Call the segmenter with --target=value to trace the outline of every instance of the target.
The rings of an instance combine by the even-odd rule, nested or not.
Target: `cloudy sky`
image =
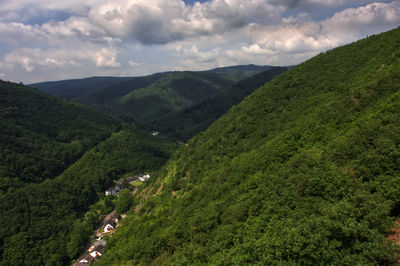
[[[366,36],[388,30],[400,25],[400,1],[338,0],[206,0],[200,1],[184,0],[0,0],[0,79],[26,83],[93,76],[137,76],[171,70],[200,70],[223,66],[243,64],[276,65],[290,65],[297,64],[322,51],[357,40]]]

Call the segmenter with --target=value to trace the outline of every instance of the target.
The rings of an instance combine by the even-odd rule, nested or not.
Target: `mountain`
[[[145,123],[150,124],[164,114],[173,112],[181,109],[213,95],[222,89],[230,86],[234,83],[224,78],[220,78],[219,75],[209,72],[173,72],[162,77],[148,87],[137,89],[122,97],[114,107],[119,116],[131,118],[136,123],[140,125]]]
[[[272,265],[394,265],[400,249],[386,238],[400,213],[400,122],[400,27],[318,55],[271,80],[178,150],[152,181],[136,193],[136,205],[110,240],[99,264],[104,265],[202,265],[242,265],[249,264]]]
[[[136,89],[146,87],[150,85],[158,79],[170,72],[166,72],[140,77],[94,77],[79,79],[43,82],[28,85],[49,94],[59,98],[76,101],[87,104],[98,104],[105,103],[111,95],[112,98],[111,103],[117,95],[121,97]],[[229,80],[235,82],[241,79],[249,77],[255,74],[271,68],[270,66],[244,65],[237,66],[234,66],[218,68],[206,71],[194,72],[197,73],[213,73],[226,80]]]
[[[203,130],[235,104],[239,102],[257,88],[287,68],[278,68],[270,66],[242,65],[218,68],[206,71],[190,72],[166,72],[143,77],[129,78],[103,77],[97,77],[78,80],[70,80],[32,84],[31,86],[57,97],[75,101],[93,106],[105,112],[118,117],[124,121],[134,123],[138,126],[149,131],[156,130],[173,139],[185,141]],[[236,85],[242,79],[246,80]]]
[[[145,122],[143,126],[149,129],[154,128],[167,135],[173,138],[186,141],[197,134],[206,129],[209,125],[220,117],[225,113],[233,106],[241,102],[246,96],[250,95],[253,91],[266,83],[276,76],[288,70],[288,67],[274,67],[239,81],[232,86],[221,90],[215,94],[201,101],[174,112],[162,115],[153,121]]]
[[[143,77],[95,77],[80,79],[54,81],[31,84],[29,86],[33,87],[50,95],[63,99],[75,101],[86,104],[97,105],[112,102],[117,98],[121,97],[133,90],[148,86],[165,74],[166,73],[160,73]]]
[[[80,157],[83,153],[109,136],[120,127],[119,123],[109,116],[102,114],[95,110],[79,104],[65,102],[33,89],[6,82],[0,82],[0,115],[1,137],[0,141],[1,165],[0,179],[7,176],[10,183],[27,182],[41,182],[48,178],[52,178],[56,176]],[[1,188],[7,191],[7,185],[3,180]]]
[[[274,67],[272,66],[262,66],[251,64],[247,65],[242,65],[234,66],[222,67],[209,70],[203,72],[209,72],[217,74],[226,78],[227,79],[232,81],[236,83],[237,82],[243,79],[249,78],[250,77],[256,74],[270,69]]]
[[[80,251],[96,225],[100,214],[94,211],[90,216],[84,216],[90,206],[98,201],[106,188],[112,185],[114,180],[128,174],[146,171],[154,171],[160,168],[170,156],[175,147],[159,138],[155,138],[94,109],[80,104],[57,99],[31,88],[8,82],[0,81],[0,207],[1,211],[0,222],[0,265],[50,265],[69,264],[71,259]],[[81,228],[78,243],[72,233],[76,228]]]

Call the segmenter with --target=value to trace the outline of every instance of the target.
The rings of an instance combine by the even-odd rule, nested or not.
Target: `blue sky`
[[[119,76],[140,76],[162,71],[177,70],[201,70],[224,66],[243,64],[276,65],[291,65],[300,63],[321,52],[400,25],[400,1],[340,0],[212,0],[206,1],[176,0],[73,0],[64,1],[44,0],[0,0],[0,79],[29,83],[43,81],[106,75]]]

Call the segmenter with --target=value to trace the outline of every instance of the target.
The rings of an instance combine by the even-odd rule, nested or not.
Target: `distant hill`
[[[180,110],[157,117],[157,119],[149,120],[144,122],[143,126],[149,129],[156,129],[169,136],[184,141],[186,141],[197,134],[206,129],[209,125],[220,117],[225,113],[233,106],[241,102],[241,101],[255,90],[276,76],[288,70],[288,67],[274,67],[239,81],[232,86],[222,89],[215,94]]]
[[[135,90],[124,96],[116,103],[114,107],[119,117],[127,117],[136,123],[140,125],[147,123],[148,124],[167,113],[174,112],[198,102],[209,97],[224,88],[231,86],[233,82],[211,72],[173,72],[162,77],[147,87]]]
[[[8,82],[0,81],[0,214],[0,265],[63,265],[70,264],[72,258],[80,251],[97,220],[97,214],[93,214],[90,219],[83,216],[90,206],[98,201],[105,189],[112,185],[112,181],[126,174],[159,169],[170,156],[176,146],[158,138],[154,138],[103,113],[87,106],[58,99],[31,88]],[[70,233],[78,228],[80,241],[76,241]]]
[[[369,265],[395,265],[400,247],[387,238],[400,213],[400,27],[321,54],[299,65],[268,82],[179,149],[153,180],[136,193],[136,205],[111,239],[98,265]]]
[[[248,78],[256,74],[270,69],[274,67],[272,66],[262,66],[251,64],[247,65],[243,65],[233,66],[223,67],[212,69],[204,72],[210,72],[215,73],[224,77],[234,82],[237,82],[243,79]]]
[[[219,68],[206,71],[191,72],[189,71],[160,73],[143,77],[124,78],[110,77],[99,77],[77,80],[70,80],[32,84],[30,85],[54,96],[75,101],[96,107],[125,121],[149,130],[158,130],[172,138],[186,140],[203,129],[231,107],[235,103],[239,103],[236,100],[228,104],[232,100],[223,100],[225,105],[217,108],[223,112],[203,114],[211,116],[203,119],[209,121],[197,126],[196,118],[186,119],[189,124],[187,129],[180,123],[184,120],[179,118],[182,112],[188,115],[188,111],[184,108],[194,109],[197,104],[205,104],[202,102],[216,94],[228,96],[232,86],[241,79],[249,78],[258,73],[272,69],[272,66],[243,65]],[[254,88],[244,95],[240,100],[249,94]],[[255,84],[248,80],[247,84]],[[177,125],[172,129],[171,124]],[[164,124],[168,124],[168,128]]]
[[[163,75],[162,73],[152,75],[143,77],[94,77],[78,79],[44,82],[32,84],[28,85],[48,94],[59,98],[76,101],[87,104],[99,104],[111,101],[128,93],[136,89],[148,86]]]
[[[0,81],[0,124],[1,128],[0,149],[0,163],[1,167],[0,178],[7,174],[10,183],[19,182],[41,182],[47,178],[52,178],[58,175],[90,148],[107,138],[120,127],[120,122],[96,110],[77,103],[68,103],[47,95],[34,89],[29,88],[12,83]],[[8,185],[3,182],[3,189],[7,190]]]

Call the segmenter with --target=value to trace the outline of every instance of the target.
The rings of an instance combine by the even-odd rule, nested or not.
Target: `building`
[[[107,196],[108,195],[114,195],[122,189],[122,185],[120,184],[117,185],[112,187],[111,187],[105,191],[105,195]]]
[[[93,257],[89,255],[85,255],[85,256],[80,258],[75,265],[85,265],[90,264],[94,262],[94,258]]]
[[[147,181],[151,176],[148,174],[144,175],[139,175],[139,180],[143,182]]]
[[[103,232],[106,233],[110,232],[114,230],[117,224],[115,221],[110,219],[110,220],[105,221],[104,223]]]
[[[94,259],[95,259],[102,256],[102,252],[104,248],[105,247],[101,245],[97,245],[99,246],[95,247],[93,251],[89,253],[90,256]]]

